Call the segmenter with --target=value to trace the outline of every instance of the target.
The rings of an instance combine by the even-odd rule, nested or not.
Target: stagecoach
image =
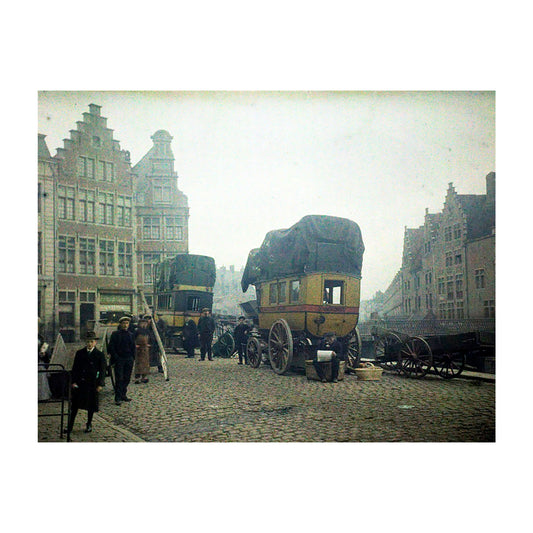
[[[163,261],[156,265],[154,287],[154,311],[158,319],[163,319],[166,324],[166,328],[163,337],[163,343],[166,349],[177,351],[183,349],[182,330],[185,322],[184,315],[189,315],[197,325],[203,307],[212,310],[213,298],[213,290],[216,278],[216,268],[214,259],[208,256],[188,254],[179,254],[174,257]]]
[[[251,284],[256,287],[257,302],[256,329],[247,342],[247,354],[250,366],[258,368],[265,354],[274,372],[284,375],[291,367],[304,368],[306,360],[312,358],[321,339],[329,332],[334,332],[343,346],[348,371],[358,366],[361,352],[361,340],[357,328],[359,313],[361,273],[364,246],[358,225],[349,219],[329,216],[311,215],[305,217],[288,229],[269,231],[260,248],[251,250],[241,282],[244,293]]]

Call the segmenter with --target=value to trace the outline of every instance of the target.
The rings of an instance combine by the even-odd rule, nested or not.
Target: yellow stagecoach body
[[[293,332],[300,332],[304,331],[313,336],[321,337],[327,332],[333,332],[339,337],[344,337],[354,330],[358,323],[360,298],[360,277],[346,274],[319,272],[285,277],[256,284],[256,290],[258,297],[258,317],[260,330],[269,330],[274,322],[280,318],[285,319]]]
[[[272,368],[278,373],[283,373],[291,366],[299,366],[315,352],[319,343],[326,333],[335,333],[351,366],[356,367],[361,353],[361,341],[356,328],[359,316],[361,272],[364,247],[359,226],[351,220],[331,216],[311,215],[303,218],[288,229],[268,231],[260,248],[254,249],[250,252],[241,282],[244,293],[250,284],[255,286],[257,297],[257,321],[259,337],[249,339],[247,350],[249,359],[259,365],[261,353],[267,350]]]
[[[203,307],[212,310],[213,298],[213,290],[216,278],[216,268],[214,259],[207,256],[188,254],[179,254],[174,257],[157,264],[154,286],[154,309],[158,319],[162,318],[166,324],[164,343],[168,347],[177,350],[182,347],[182,331],[185,321],[186,314],[197,324]]]

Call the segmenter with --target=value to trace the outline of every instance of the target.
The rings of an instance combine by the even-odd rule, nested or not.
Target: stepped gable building
[[[153,304],[152,293],[154,266],[160,261],[180,253],[188,253],[188,224],[189,210],[187,197],[178,187],[178,176],[174,169],[174,157],[171,147],[172,136],[166,130],[158,130],[152,136],[153,146],[133,168],[135,183],[135,204],[137,224],[137,274],[139,286],[143,288],[149,305]]]
[[[54,253],[56,306],[54,310],[55,330],[61,332],[66,342],[76,341],[97,320],[120,314],[136,312],[134,296],[137,284],[134,248],[135,224],[133,213],[133,178],[131,170],[129,152],[122,150],[118,140],[113,139],[113,130],[107,127],[107,119],[100,114],[100,106],[90,103],[88,112],[83,113],[83,120],[77,122],[77,128],[70,131],[70,139],[64,139],[64,148],[58,148],[54,161],[57,169],[54,186],[55,236],[51,242],[48,233],[44,250],[49,250],[53,245]]]
[[[38,262],[38,305],[39,331],[45,338],[50,339],[54,336],[56,299],[55,286],[55,218],[54,195],[57,166],[56,162],[50,153],[45,140],[46,135],[38,134]]]
[[[435,316],[448,319],[479,318],[494,318],[495,314],[495,172],[486,175],[486,195],[459,195],[450,182],[442,212],[437,214],[431,214],[426,210],[424,225],[416,229],[406,228],[404,236],[404,248],[401,271],[402,297],[402,315],[414,318],[427,318]]]

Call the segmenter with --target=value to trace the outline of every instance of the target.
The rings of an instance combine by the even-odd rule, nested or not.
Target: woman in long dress
[[[147,377],[150,372],[150,333],[147,328],[148,324],[146,320],[142,319],[139,324],[135,333],[136,354],[135,359],[135,383],[148,383],[148,378]]]

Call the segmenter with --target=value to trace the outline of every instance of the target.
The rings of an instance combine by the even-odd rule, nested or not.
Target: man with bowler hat
[[[72,401],[70,418],[68,422],[67,432],[70,433],[73,428],[75,418],[79,409],[88,410],[87,424],[85,431],[87,433],[92,431],[92,423],[93,413],[99,411],[99,393],[102,389],[105,383],[105,376],[107,364],[104,354],[96,348],[97,339],[94,331],[88,331],[86,335],[86,346],[76,352],[71,373],[72,379]]]
[[[212,361],[212,350],[211,346],[215,329],[215,324],[214,320],[210,315],[210,311],[207,307],[202,310],[201,316],[198,322],[198,329],[200,340],[200,360],[204,361],[207,352],[208,360]]]
[[[120,406],[123,401],[129,402],[131,399],[127,397],[127,390],[130,380],[135,358],[135,342],[132,333],[128,330],[130,323],[130,318],[126,316],[120,317],[118,329],[112,333],[108,346],[108,350],[110,355],[110,365],[114,366],[115,380],[115,404]]]

